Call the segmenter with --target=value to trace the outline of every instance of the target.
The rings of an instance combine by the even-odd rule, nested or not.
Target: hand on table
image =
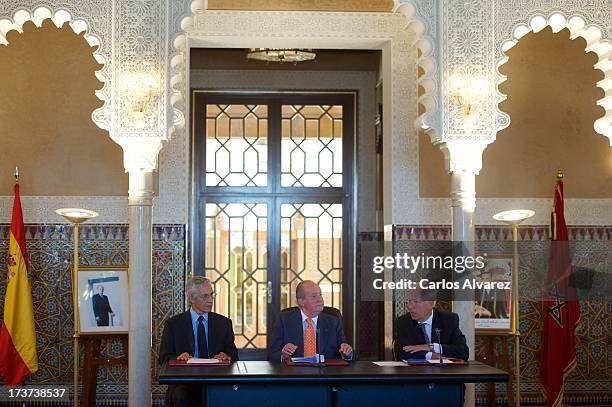
[[[286,344],[285,344],[281,351],[282,357],[285,359],[290,359],[293,354],[294,354],[298,347],[294,344],[292,343],[288,343]]]

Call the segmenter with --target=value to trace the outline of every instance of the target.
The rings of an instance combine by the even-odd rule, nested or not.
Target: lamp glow
[[[71,223],[78,224],[90,219],[100,216],[97,212],[85,209],[75,208],[62,208],[55,211],[55,212]]]
[[[503,222],[509,225],[517,225],[526,219],[531,217],[536,213],[532,210],[524,209],[519,209],[515,210],[510,210],[497,213],[493,215],[493,219],[498,221]]]

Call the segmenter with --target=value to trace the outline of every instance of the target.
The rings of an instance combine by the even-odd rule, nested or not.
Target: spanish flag
[[[38,363],[36,349],[36,336],[31,291],[27,271],[27,260],[25,235],[19,191],[19,184],[16,183],[9,244],[8,267],[8,279],[4,307],[4,317],[0,332],[0,373],[5,385],[14,386],[21,384],[30,375],[38,370]]]

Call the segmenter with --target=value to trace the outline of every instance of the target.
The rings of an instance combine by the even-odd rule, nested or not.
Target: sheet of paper
[[[375,362],[371,362],[378,366],[385,367],[408,366],[406,364],[406,363],[398,361],[379,361]]]
[[[434,364],[438,364],[440,361],[440,359],[432,359],[428,361],[430,362],[428,363]],[[453,364],[454,362],[452,360],[445,358],[443,360],[445,365],[446,364]]]
[[[214,359],[195,358],[192,358],[187,361],[187,364],[215,364],[220,362],[218,361],[220,360],[212,358]]]

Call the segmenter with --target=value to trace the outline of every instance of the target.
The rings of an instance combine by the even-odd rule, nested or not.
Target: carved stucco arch
[[[103,83],[103,87],[95,91],[95,95],[104,103],[101,107],[94,110],[91,115],[92,121],[99,127],[104,130],[110,130],[110,94],[111,94],[108,70],[108,62],[109,58],[101,52],[101,46],[100,36],[92,32],[91,25],[83,18],[79,17],[75,17],[67,10],[63,8],[59,8],[53,11],[49,8],[45,7],[39,7],[31,11],[24,8],[17,9],[11,18],[0,18],[0,44],[8,46],[7,33],[13,30],[22,33],[24,24],[30,21],[34,23],[37,27],[41,27],[44,20],[49,19],[54,23],[56,27],[60,28],[67,23],[72,29],[75,34],[83,37],[91,47],[96,47],[92,54],[95,59],[102,67],[94,73],[97,79]]]
[[[596,84],[604,91],[604,97],[596,103],[605,109],[605,115],[594,122],[594,128],[596,132],[608,138],[612,147],[612,41],[603,38],[603,31],[598,25],[586,23],[586,18],[580,15],[573,15],[569,17],[559,12],[554,12],[546,16],[540,13],[535,13],[530,16],[527,24],[522,23],[514,26],[511,33],[500,44],[501,57],[497,61],[496,66],[498,79],[496,88],[498,93],[497,110],[499,115],[508,118],[508,125],[510,117],[499,109],[499,104],[508,97],[499,91],[499,85],[508,78],[498,70],[509,60],[506,52],[519,42],[522,37],[530,32],[538,32],[546,27],[550,26],[555,34],[568,27],[571,39],[582,37],[586,42],[585,52],[593,52],[597,54],[599,60],[593,67],[603,72],[604,78]]]
[[[416,119],[415,124],[416,129],[425,129],[433,139],[438,138],[440,120],[438,116],[438,68],[433,54],[435,41],[429,36],[425,34],[426,24],[417,14],[416,6],[412,0],[402,2],[395,0],[393,12],[404,15],[406,19],[406,30],[411,30],[416,36],[414,45],[421,51],[417,63],[424,73],[418,79],[417,85],[423,89],[417,100],[424,110]],[[190,6],[191,14],[183,18],[180,23],[181,32],[175,33],[172,39],[172,51],[170,56],[168,89],[169,95],[169,107],[171,111],[172,120],[168,122],[173,124],[168,130],[169,138],[178,129],[184,128],[185,122],[186,97],[184,93],[186,77],[185,76],[187,60],[189,53],[187,42],[186,32],[193,27],[194,22],[193,17],[197,12],[206,10],[206,2],[202,0],[193,0]]]

